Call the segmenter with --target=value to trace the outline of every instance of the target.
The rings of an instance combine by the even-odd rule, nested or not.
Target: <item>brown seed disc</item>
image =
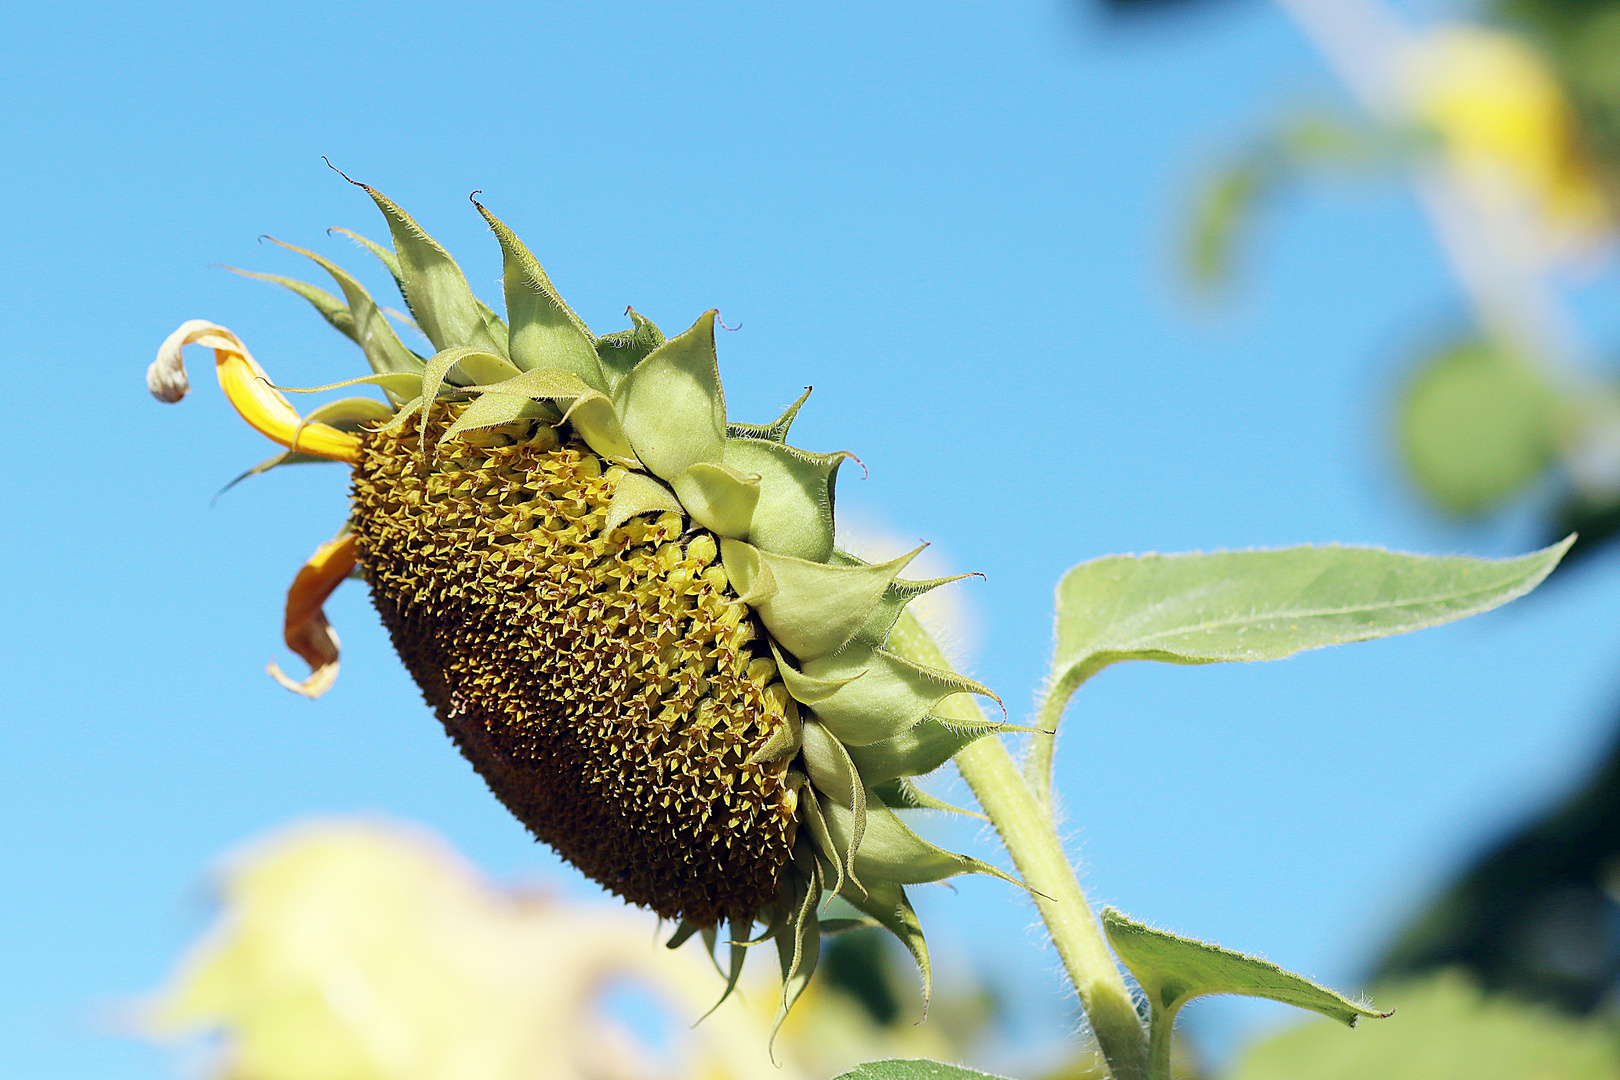
[[[392,432],[367,434],[353,478],[353,522],[360,564],[399,655],[464,755],[516,817],[582,871],[627,900],[701,926],[753,914],[776,898],[792,844],[795,799],[784,761],[755,764],[748,760],[784,725],[783,692],[747,670],[757,651],[754,624],[715,559],[714,538],[700,529],[683,534],[680,515],[641,516],[607,533],[602,526],[621,470],[607,470],[583,443],[479,437],[480,445],[452,441],[432,460],[432,443],[461,406],[439,406],[429,426],[430,467],[423,469],[415,420]]]

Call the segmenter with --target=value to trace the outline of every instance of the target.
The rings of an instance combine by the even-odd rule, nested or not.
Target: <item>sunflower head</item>
[[[907,945],[928,982],[927,950],[904,886],[995,868],[926,843],[894,811],[941,806],[912,784],[972,740],[1010,726],[971,721],[953,696],[990,692],[956,673],[912,662],[902,646],[910,599],[949,581],[900,578],[912,555],[872,565],[834,547],[834,483],[847,453],[809,453],[785,441],[804,396],[768,425],[729,420],[715,360],[714,310],[672,339],[631,309],[631,328],[599,337],[571,310],[521,241],[477,201],[504,254],[505,319],[476,299],[453,258],[383,194],[360,184],[385,215],[393,249],[349,233],[387,266],[432,354],[413,352],[358,280],[320,255],[294,247],[329,273],[341,295],[289,278],[252,273],[296,292],[363,350],[372,373],[330,387],[371,383],[387,398],[344,398],[300,416],[228,329],[189,321],[165,342],[147,376],[154,395],[175,402],[188,390],[180,355],[185,343],[212,345],[221,386],[247,420],[286,448],[256,470],[310,457],[343,461],[353,468],[351,515],[336,539],[319,548],[289,590],[285,639],[314,669],[302,683],[271,670],[289,688],[317,697],[337,675],[338,642],[320,609],[326,596],[358,568],[405,665],[458,747],[500,800],[532,832],[608,889],[679,923],[671,946],[700,933],[712,953],[726,932],[730,992],[749,945],[774,940],[782,963],[784,1016],[814,970],[820,933],[881,924]]]

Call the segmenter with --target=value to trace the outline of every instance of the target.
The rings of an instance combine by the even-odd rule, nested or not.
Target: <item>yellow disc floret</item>
[[[725,917],[748,917],[776,897],[792,843],[795,800],[787,782],[787,761],[755,761],[789,722],[784,712],[795,707],[759,657],[763,644],[748,610],[731,591],[710,533],[683,529],[679,514],[637,517],[610,531],[604,527],[622,468],[607,468],[583,443],[489,438],[452,444],[425,470],[414,421],[392,431],[367,434],[354,474],[353,525],[361,568],[402,659],[461,750],[515,816],[582,871],[631,901],[705,927]],[[462,409],[436,409],[430,440]]]

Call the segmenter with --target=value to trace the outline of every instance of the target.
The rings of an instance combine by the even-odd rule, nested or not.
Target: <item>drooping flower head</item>
[[[359,281],[320,255],[293,246],[328,272],[342,295],[281,276],[252,274],[292,289],[361,347],[373,373],[325,388],[371,383],[388,399],[344,398],[300,416],[227,328],[189,321],[165,341],[147,376],[156,397],[177,402],[189,390],[180,354],[187,343],[213,347],[221,387],[247,421],[287,449],[259,468],[316,457],[353,466],[352,503],[347,525],[297,574],[287,601],[285,640],[314,670],[300,683],[271,668],[283,685],[315,698],[336,678],[339,645],[321,610],[325,598],[358,567],[402,659],[449,734],[495,794],[535,835],[608,889],[679,923],[672,946],[699,932],[712,952],[728,928],[730,991],[749,943],[774,939],[782,963],[784,1015],[814,970],[820,934],[867,923],[885,926],[910,949],[928,983],[927,947],[903,886],[995,868],[929,844],[896,817],[895,808],[942,807],[912,784],[973,739],[1010,727],[953,718],[952,696],[990,691],[960,675],[907,660],[895,634],[911,599],[952,579],[912,581],[898,577],[914,554],[872,565],[834,547],[834,482],[845,453],[807,453],[785,441],[804,396],[768,425],[730,422],[718,375],[712,310],[672,339],[631,309],[631,329],[598,337],[569,309],[519,238],[475,201],[503,249],[506,318],[479,302],[452,257],[383,194],[365,186],[392,231],[393,251],[354,234],[390,271],[433,355],[413,353]]]

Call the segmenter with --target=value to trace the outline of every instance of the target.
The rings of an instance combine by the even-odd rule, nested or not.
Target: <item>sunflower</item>
[[[330,274],[341,296],[293,278],[250,273],[293,290],[363,350],[372,373],[318,390],[369,383],[386,398],[343,398],[301,416],[228,328],[194,319],[165,340],[147,375],[154,396],[173,403],[189,391],[181,350],[190,343],[213,348],[220,387],[246,421],[286,449],[253,471],[295,461],[333,459],[353,469],[348,523],[299,570],[287,597],[285,641],[313,670],[299,682],[270,665],[282,684],[313,699],[333,684],[340,648],[321,606],[344,578],[360,573],[405,665],[456,745],[503,803],[532,833],[609,890],[678,923],[670,947],[700,934],[711,953],[727,942],[727,994],[737,982],[747,946],[773,940],[784,977],[778,1024],[811,978],[822,933],[879,924],[909,948],[928,988],[927,946],[904,887],[969,872],[1007,876],[984,862],[930,845],[899,819],[896,809],[945,807],[913,784],[973,740],[1014,726],[980,721],[959,695],[995,695],[972,679],[909,659],[907,640],[920,632],[906,604],[952,578],[916,582],[899,577],[914,554],[871,564],[834,547],[834,483],[847,453],[808,453],[785,441],[808,391],[768,425],[730,422],[717,370],[714,310],[671,339],[632,309],[630,329],[597,337],[562,299],[523,242],[474,198],[503,250],[505,319],[475,298],[454,259],[394,202],[363,184],[391,230],[393,250],[342,229],[384,262],[434,355],[409,350],[379,305],[353,276],[317,253],[288,245]]]

